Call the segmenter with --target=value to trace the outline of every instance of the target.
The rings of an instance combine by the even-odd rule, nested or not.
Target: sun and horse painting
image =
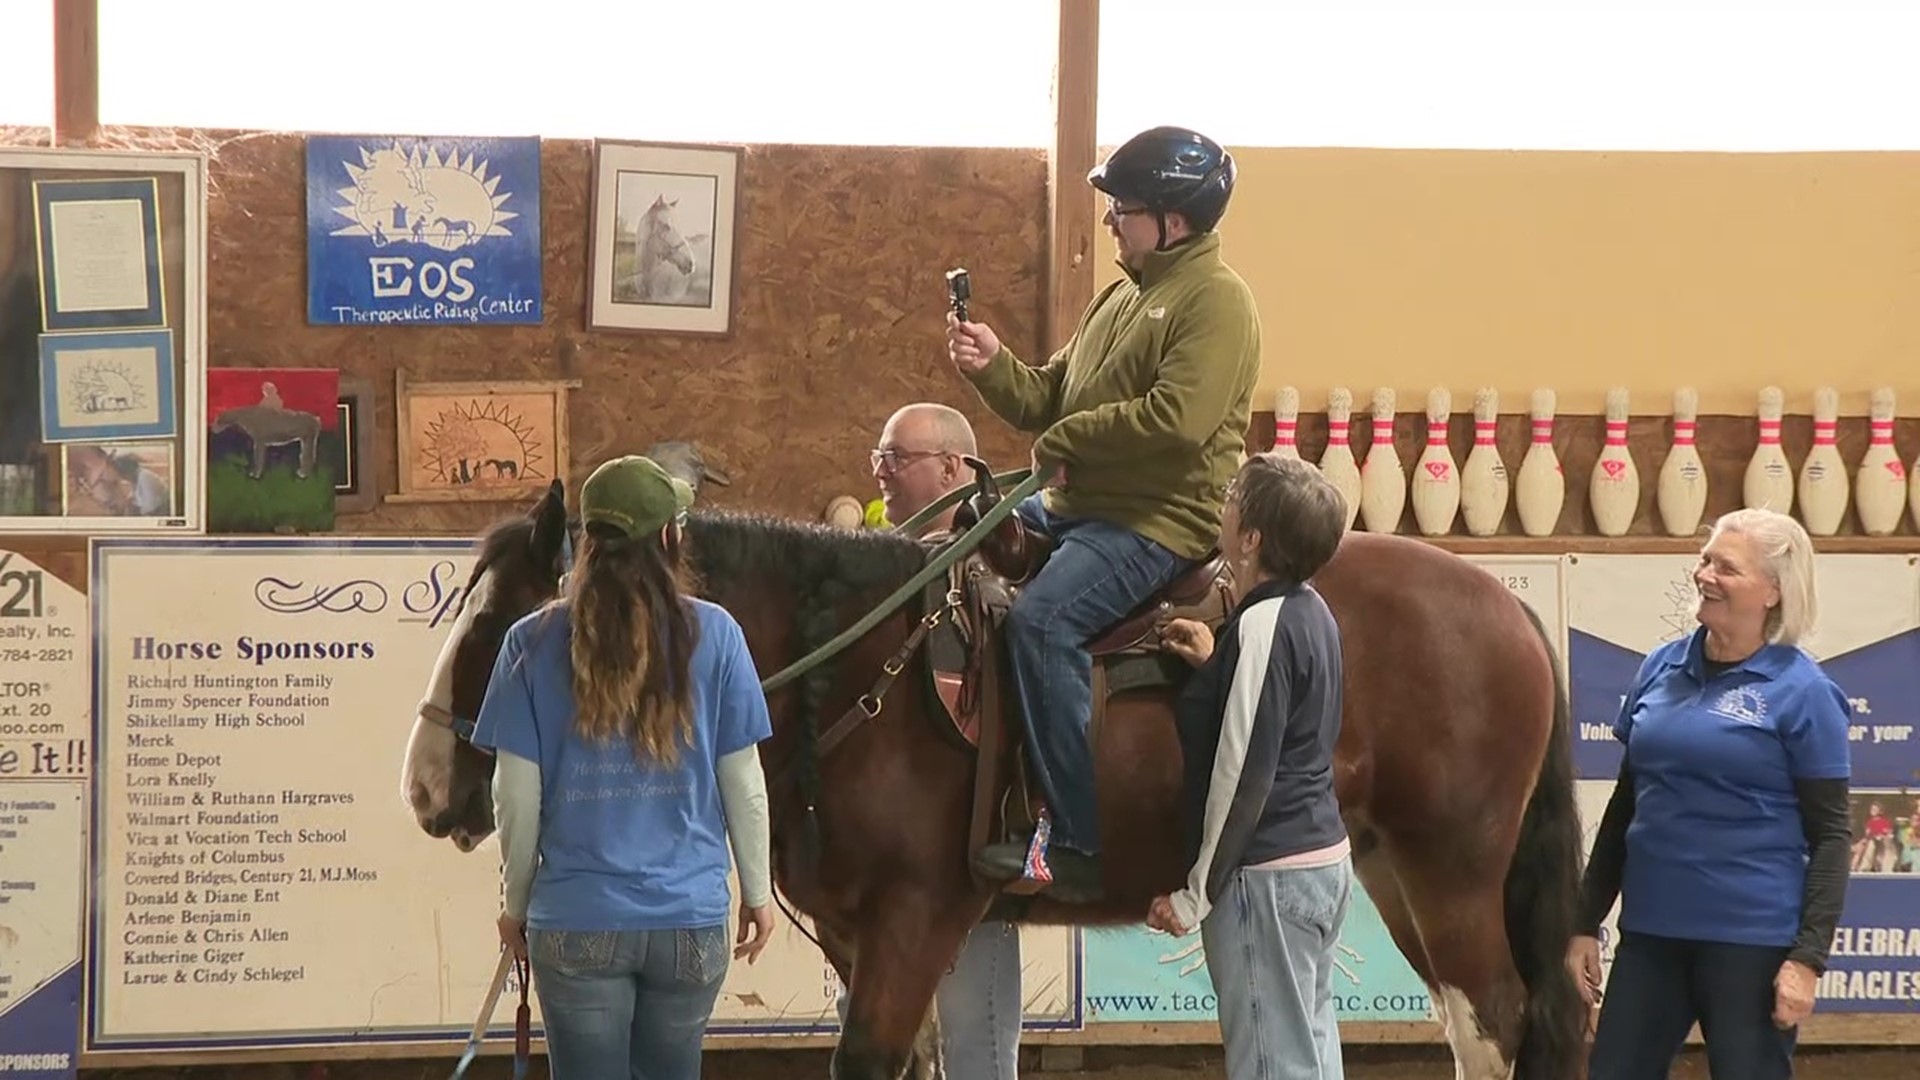
[[[400,474],[399,491],[392,501],[467,501],[516,500],[541,491],[556,477],[567,475],[566,391],[581,384],[572,380],[512,382],[408,383],[403,371],[396,376]]]
[[[334,478],[329,462],[338,458],[338,371],[334,369],[292,368],[214,368],[207,371],[207,510],[209,531],[225,533],[247,532],[292,533],[326,532],[333,527],[335,512]]]

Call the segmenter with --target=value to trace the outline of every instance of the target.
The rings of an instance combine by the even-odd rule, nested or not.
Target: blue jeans
[[[1344,1076],[1340,1037],[1331,991],[1334,955],[1351,897],[1353,877],[1350,857],[1325,867],[1238,870],[1201,926],[1202,942],[1217,1000],[1228,1076],[1236,1080],[1339,1080]]]
[[[1098,816],[1093,754],[1089,742],[1092,662],[1084,647],[1095,635],[1115,623],[1191,564],[1172,551],[1125,528],[1102,521],[1062,518],[1048,513],[1038,492],[1022,501],[1015,510],[1028,528],[1053,538],[1054,549],[1040,573],[1021,590],[1006,619],[1009,658],[1024,719],[1023,727],[1032,773],[1045,795],[1051,817],[1051,843],[1088,856],[1099,853]]]
[[[1017,1060],[1023,1013],[1019,927],[1007,922],[985,922],[972,929],[959,948],[953,970],[941,980],[935,994],[941,1033],[941,1051],[947,1080],[1018,1080]],[[846,1019],[847,997],[844,989],[835,1005],[843,1027]]]
[[[599,1080],[624,1076],[636,1080],[700,1080],[704,1033],[730,963],[730,944],[725,924],[700,928],[650,931],[528,931],[529,960],[540,1003],[552,1080]]]
[[[1692,941],[1624,932],[1616,951],[1591,1048],[1589,1071],[1590,1080],[1639,1080],[1665,1077],[1695,1020],[1699,1022],[1712,1080],[1784,1080],[1791,1075],[1798,1028],[1782,1032],[1773,1025],[1774,980],[1789,948]]]

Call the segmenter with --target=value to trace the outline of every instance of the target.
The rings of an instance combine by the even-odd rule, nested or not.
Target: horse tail
[[[1515,1064],[1515,1080],[1561,1080],[1584,1074],[1578,1063],[1584,1054],[1587,1011],[1564,959],[1577,919],[1582,839],[1571,760],[1571,729],[1569,697],[1549,634],[1535,611],[1515,598],[1545,647],[1554,687],[1553,722],[1541,767],[1523,815],[1515,851],[1505,881],[1506,928],[1512,959],[1528,991],[1523,1034]]]

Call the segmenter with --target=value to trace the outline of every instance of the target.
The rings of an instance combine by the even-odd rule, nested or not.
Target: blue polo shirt
[[[1706,674],[1703,629],[1656,649],[1645,659],[1615,723],[1614,734],[1628,748],[1634,781],[1635,810],[1627,831],[1619,925],[1623,931],[1735,944],[1789,946],[1799,930],[1808,851],[1794,786],[1796,780],[1850,778],[1849,702],[1813,659],[1797,647],[1772,644],[1714,676]]]
[[[541,776],[538,865],[529,898],[528,927],[539,930],[646,930],[703,927],[728,922],[730,851],[716,773],[718,759],[770,736],[769,713],[743,633],[727,610],[706,601],[690,599],[697,642],[690,659],[693,740],[672,767],[638,759],[630,739],[596,746],[574,732],[569,605],[559,604],[523,617],[508,630],[477,719],[473,743],[538,762]]]

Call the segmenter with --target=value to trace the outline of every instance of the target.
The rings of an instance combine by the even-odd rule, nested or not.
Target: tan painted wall
[[[1789,412],[1809,412],[1816,385],[1839,388],[1843,415],[1864,415],[1872,386],[1894,386],[1901,415],[1920,416],[1920,153],[1774,155],[1310,150],[1238,149],[1241,180],[1223,229],[1227,256],[1258,295],[1265,335],[1263,373],[1254,408],[1270,409],[1278,385],[1298,386],[1304,411],[1321,411],[1330,385],[1348,385],[1361,410],[1375,385],[1394,386],[1401,411],[1420,411],[1430,386],[1448,385],[1457,411],[1469,410],[1476,385],[1498,388],[1503,412],[1522,412],[1534,386],[1554,387],[1563,413],[1599,413],[1608,385],[1628,386],[1636,414],[1666,414],[1675,386],[1695,386],[1703,413],[1751,414],[1761,385],[1781,385]],[[1101,285],[1117,275],[1104,229],[1097,245]]]

